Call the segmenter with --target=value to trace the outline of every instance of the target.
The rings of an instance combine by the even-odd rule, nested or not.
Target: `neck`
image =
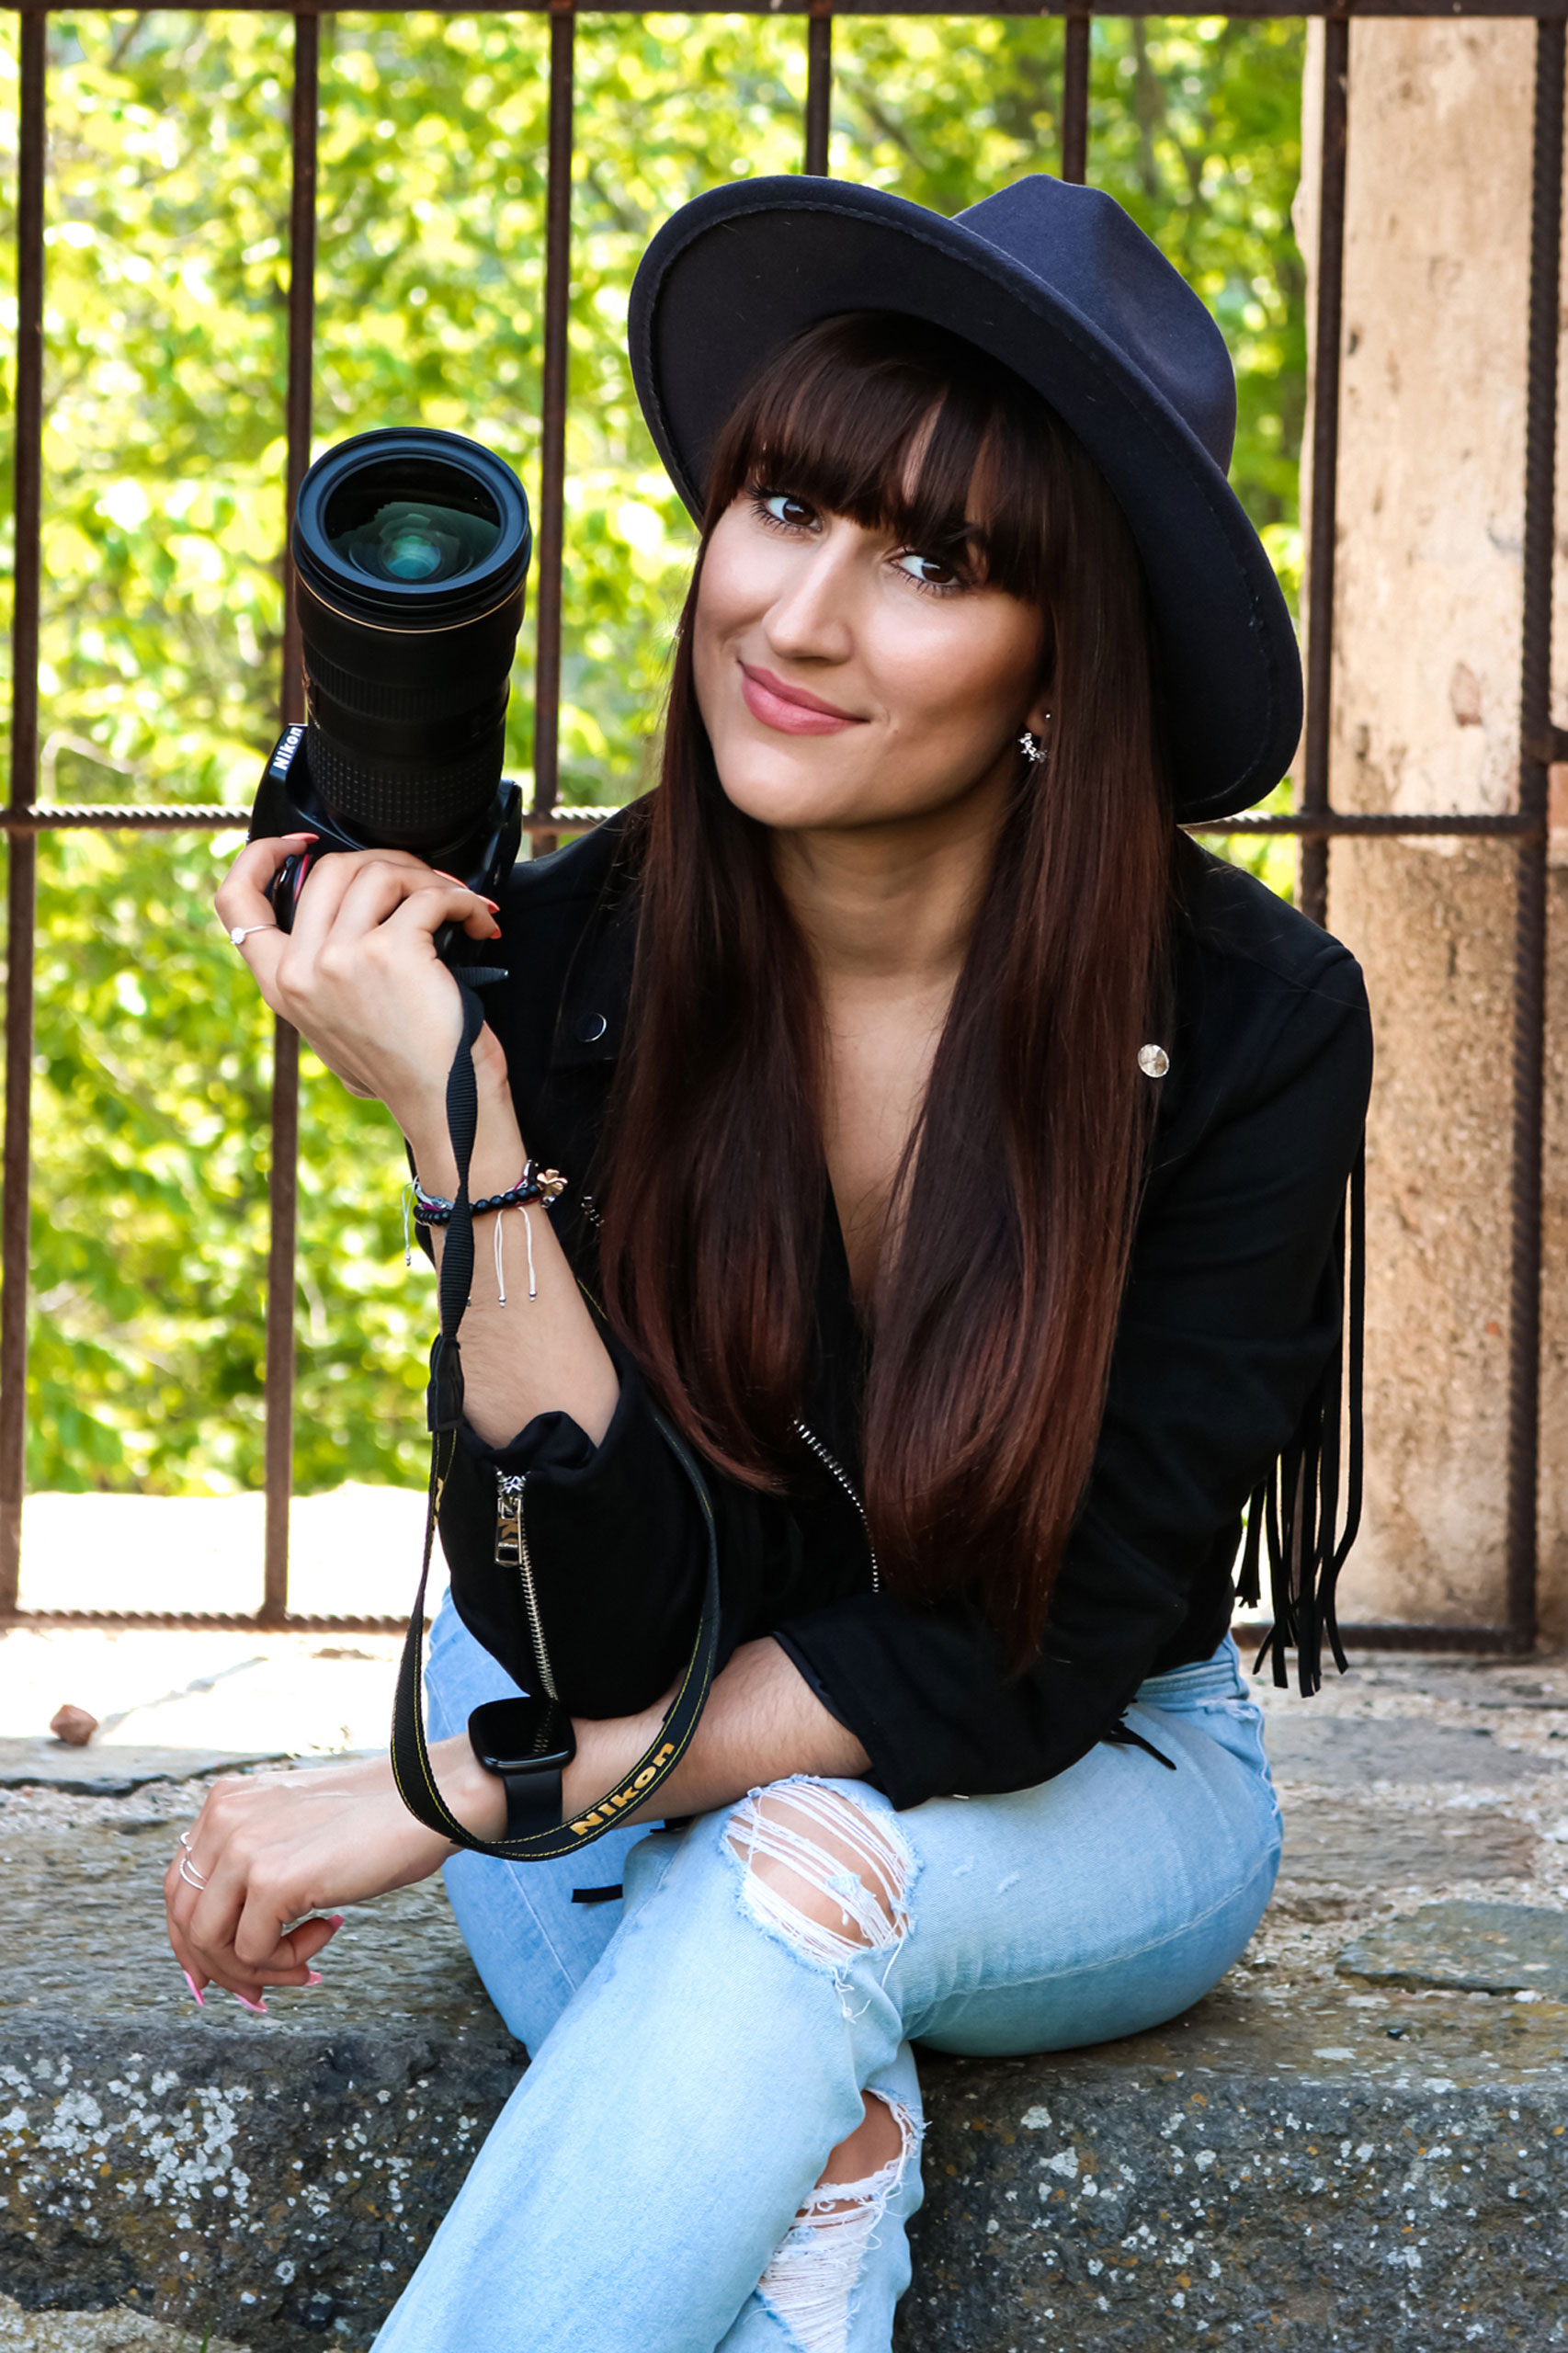
[[[960,800],[931,812],[877,825],[775,832],[771,847],[778,881],[826,988],[841,983],[950,986],[964,961],[990,871],[1006,800],[1002,781],[990,780]]]

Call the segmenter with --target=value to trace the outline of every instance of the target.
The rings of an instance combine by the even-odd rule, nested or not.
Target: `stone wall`
[[[1505,811],[1517,796],[1534,24],[1369,20],[1352,25],[1331,794],[1340,808],[1369,812]],[[1503,1616],[1507,1381],[1514,851],[1500,844],[1336,843],[1332,853],[1330,923],[1364,961],[1378,1029],[1380,1065],[1369,1134],[1368,1517],[1343,1598],[1349,1618],[1499,1622]],[[1543,1625],[1558,1641],[1568,1633],[1568,1368],[1564,1301],[1568,882],[1553,859],[1548,1120],[1545,1414],[1540,1518]],[[1323,28],[1310,34],[1300,236],[1309,258],[1315,249]]]

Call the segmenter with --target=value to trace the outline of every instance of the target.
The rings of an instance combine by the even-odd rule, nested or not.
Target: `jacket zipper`
[[[558,1694],[544,1637],[524,1519],[525,1475],[497,1472],[497,1513],[494,1557],[497,1564],[517,1568],[540,1679],[548,1699],[559,1705]]]
[[[835,1480],[853,1505],[859,1518],[865,1536],[871,1566],[871,1588],[874,1594],[880,1591],[880,1569],[863,1503],[857,1490],[841,1465],[822,1440],[802,1421],[797,1420],[794,1426],[797,1434]]]
[[[498,1564],[517,1569],[540,1679],[549,1699],[559,1701],[544,1635],[524,1520],[525,1475],[497,1472],[497,1516],[494,1557]],[[821,1438],[799,1419],[794,1426],[798,1435],[836,1482],[853,1506],[860,1520],[870,1562],[872,1592],[880,1592],[880,1569],[862,1500],[844,1469]]]

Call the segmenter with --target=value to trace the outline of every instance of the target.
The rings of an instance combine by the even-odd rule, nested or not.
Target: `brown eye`
[[[759,509],[772,520],[792,529],[810,529],[817,520],[815,512],[808,503],[787,493],[758,492],[755,494]]]
[[[904,551],[895,560],[897,566],[920,585],[940,590],[960,585],[958,574],[950,564],[922,554],[915,551]]]

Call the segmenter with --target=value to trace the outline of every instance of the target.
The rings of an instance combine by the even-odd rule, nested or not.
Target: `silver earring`
[[[1031,767],[1039,767],[1044,765],[1048,757],[1048,748],[1044,741],[1036,737],[1029,730],[1025,729],[1018,739],[1019,745]]]

